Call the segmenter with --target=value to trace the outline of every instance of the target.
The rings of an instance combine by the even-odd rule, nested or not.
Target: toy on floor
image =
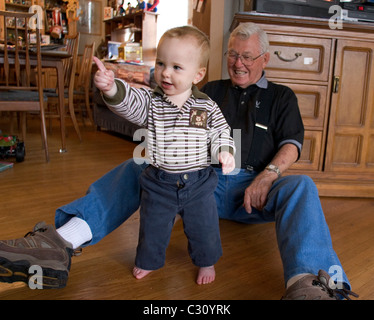
[[[24,161],[25,155],[25,149],[24,142],[20,142],[17,137],[18,136],[8,135],[1,135],[1,132],[0,135],[0,159],[5,159],[11,157],[15,157],[17,162],[21,162]]]

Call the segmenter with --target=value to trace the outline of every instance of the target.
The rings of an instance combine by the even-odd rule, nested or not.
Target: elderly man
[[[236,175],[224,175],[219,167],[214,168],[220,178],[215,193],[219,217],[243,223],[259,223],[275,221],[277,239],[284,270],[286,289],[282,299],[334,299],[348,297],[350,285],[332,245],[331,239],[321,206],[315,184],[309,177],[301,175],[281,176],[299,157],[303,141],[304,130],[295,94],[289,88],[267,81],[264,70],[270,58],[266,33],[255,24],[243,22],[231,34],[226,55],[230,79],[208,82],[201,90],[217,102],[235,134],[240,131],[241,143]],[[55,220],[57,231],[53,226],[37,225],[31,235],[25,238],[0,242],[0,281],[11,282],[22,279],[21,274],[27,275],[29,265],[36,264],[42,266],[44,271],[43,286],[48,287],[48,278],[54,287],[64,287],[67,281],[71,254],[75,248],[94,244],[122,224],[138,208],[140,191],[138,179],[147,164],[139,165],[132,160],[128,160],[91,185],[87,195],[57,210]],[[30,251],[30,236],[34,245]]]

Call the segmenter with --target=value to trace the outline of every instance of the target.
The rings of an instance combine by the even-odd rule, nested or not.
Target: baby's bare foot
[[[213,282],[215,279],[215,270],[214,266],[210,266],[208,267],[200,267],[198,272],[197,281],[196,279],[197,284],[201,285],[202,284],[207,284]]]
[[[135,266],[133,269],[133,276],[137,279],[141,279],[148,275],[148,274],[152,272],[152,270],[144,270]]]

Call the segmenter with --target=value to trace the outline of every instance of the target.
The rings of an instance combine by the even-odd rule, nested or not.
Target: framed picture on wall
[[[102,1],[98,0],[80,0],[80,5],[81,13],[80,11],[77,27],[78,32],[85,34],[96,35],[101,35],[102,20],[102,14],[103,10],[102,5]]]
[[[113,8],[111,7],[104,7],[104,20],[107,20],[113,18]]]

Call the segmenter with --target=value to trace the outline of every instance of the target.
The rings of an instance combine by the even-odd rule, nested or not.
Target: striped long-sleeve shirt
[[[131,87],[124,81],[116,79],[118,94],[112,98],[103,98],[108,107],[114,112],[132,122],[148,129],[147,136],[148,153],[151,164],[168,172],[182,172],[198,170],[208,166],[213,162],[218,164],[218,154],[222,149],[234,154],[235,150],[234,142],[230,135],[230,128],[216,103],[193,86],[191,96],[180,109],[170,101],[160,88],[153,90]]]

